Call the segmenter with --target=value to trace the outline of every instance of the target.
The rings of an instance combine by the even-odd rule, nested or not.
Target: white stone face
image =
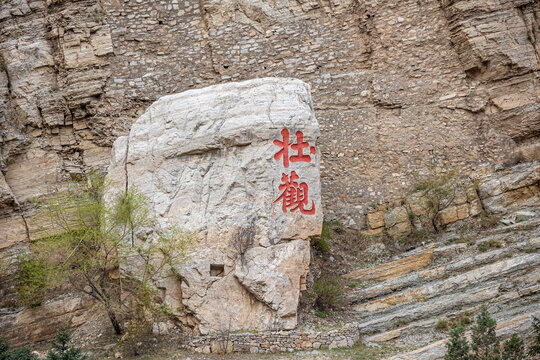
[[[164,97],[155,102],[132,126],[129,136],[115,141],[109,176],[122,186],[127,181],[128,187],[135,187],[146,195],[161,227],[173,224],[184,229],[198,232],[200,240],[185,263],[177,265],[184,279],[180,290],[167,288],[167,292],[182,293],[181,301],[195,326],[201,333],[240,329],[288,329],[296,327],[296,316],[301,278],[306,276],[309,263],[309,239],[321,235],[322,217],[319,169],[320,154],[316,143],[320,130],[314,114],[308,85],[296,79],[265,78],[213,86]],[[254,235],[247,247],[238,246],[234,235],[242,228],[252,228]],[[283,180],[298,175],[289,193],[289,199],[279,199],[284,191],[279,188]],[[284,136],[289,133],[289,156],[275,159]],[[210,272],[211,264],[215,268],[223,267],[223,273],[213,277]],[[304,147],[299,155],[296,145],[300,143],[297,135],[303,136]],[[285,157],[290,162],[285,166]]]

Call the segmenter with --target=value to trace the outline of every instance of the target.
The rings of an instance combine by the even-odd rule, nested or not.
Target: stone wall
[[[220,353],[239,352],[262,353],[270,353],[314,349],[331,349],[341,347],[351,347],[359,340],[359,331],[355,326],[343,327],[343,328],[326,332],[277,331],[260,332],[254,333],[232,333],[213,336],[195,337],[187,339],[182,345],[183,348],[196,352],[203,353]]]
[[[147,1],[93,0],[69,1],[10,0],[3,3],[1,14],[0,52],[3,60],[0,74],[2,117],[2,171],[15,199],[22,205],[28,197],[45,193],[63,180],[90,168],[108,165],[110,145],[151,102],[161,96],[211,84],[268,76],[298,77],[312,85],[316,114],[322,126],[323,181],[325,213],[352,226],[364,227],[363,215],[369,202],[398,198],[412,183],[412,174],[430,163],[445,161],[469,168],[499,161],[519,148],[526,156],[535,157],[539,127],[537,83],[538,55],[538,2],[528,0],[518,2],[409,0],[405,1],[348,0],[275,3],[271,1],[256,4],[246,1]]]

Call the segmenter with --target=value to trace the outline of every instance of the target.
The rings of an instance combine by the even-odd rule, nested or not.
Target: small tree
[[[511,338],[504,343],[503,358],[505,360],[525,360],[527,357],[525,352],[524,343],[522,339],[516,334],[513,334]]]
[[[81,352],[81,348],[68,346],[68,344],[71,340],[71,334],[63,328],[57,332],[56,337],[52,344],[52,348],[47,355],[46,360],[85,360],[89,358]]]
[[[456,168],[452,169],[447,168],[437,169],[432,168],[427,175],[421,176],[417,176],[417,181],[416,190],[421,191],[422,195],[426,200],[426,206],[433,229],[437,232],[439,231],[439,216],[441,211],[449,207],[455,201],[458,196],[466,193],[471,187],[469,179],[461,173]]]
[[[469,349],[470,351],[469,345],[465,336],[465,328],[462,326],[458,326],[450,331],[450,338],[446,345],[447,351],[444,360],[470,360]]]
[[[183,255],[192,235],[173,229],[166,231],[159,230],[147,207],[147,199],[141,194],[133,189],[120,192],[115,195],[110,184],[101,176],[95,174],[82,181],[69,184],[66,189],[57,192],[45,200],[38,203],[40,215],[48,222],[48,226],[54,229],[54,233],[33,248],[32,258],[41,263],[48,273],[47,286],[59,285],[54,279],[67,279],[69,286],[92,297],[104,306],[116,334],[122,334],[124,330],[121,324],[120,317],[145,316],[151,318],[162,314],[161,300],[156,297],[155,282],[166,276],[172,276],[174,266]],[[31,284],[32,277],[23,277],[27,284]]]
[[[471,337],[472,343],[471,347],[473,352],[472,359],[475,360],[495,360],[500,359],[500,354],[499,341],[496,335],[496,322],[490,315],[486,306],[484,305],[476,319],[476,324],[472,328],[472,333]]]

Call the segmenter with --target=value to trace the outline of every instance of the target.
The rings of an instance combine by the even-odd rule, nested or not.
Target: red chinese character
[[[309,143],[303,141],[303,134],[301,131],[297,131],[296,134],[297,139],[297,143],[292,145],[291,148],[299,153],[297,154],[299,155],[294,155],[290,157],[290,161],[293,162],[308,162],[312,161],[310,155],[304,155],[302,150],[308,147],[309,147]],[[315,154],[315,147],[311,146],[310,148],[310,152],[311,154]]]
[[[274,160],[279,161],[283,156],[283,163],[285,168],[289,168],[289,160],[292,162],[311,162],[311,156],[303,153],[305,148],[309,147],[309,143],[303,141],[303,134],[300,130],[296,132],[297,142],[296,144],[289,143],[290,136],[288,129],[284,129],[280,132],[283,138],[283,141],[278,140],[274,140],[273,143],[281,148],[275,155],[274,153]],[[298,153],[297,155],[294,155],[289,158],[289,147]],[[311,145],[310,150],[311,155],[316,153],[315,147]]]
[[[287,213],[287,208],[291,213],[299,209],[302,214],[313,215],[315,211],[314,201],[312,200],[311,210],[305,209],[304,206],[308,204],[308,185],[304,182],[299,184],[297,181],[299,178],[295,171],[292,171],[290,177],[283,172],[281,180],[284,183],[279,185],[279,190],[284,192],[273,202],[275,203],[283,200],[282,207],[283,213]]]
[[[274,159],[278,162],[282,156],[283,158],[284,167],[287,168],[289,167],[289,132],[286,128],[281,131],[282,138],[283,136],[283,141],[275,140],[272,142],[276,145],[282,148],[282,149],[275,154],[274,155]]]

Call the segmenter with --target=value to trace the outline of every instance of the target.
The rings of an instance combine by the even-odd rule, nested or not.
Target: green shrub
[[[315,307],[322,311],[333,309],[340,307],[342,303],[343,290],[341,284],[335,279],[328,276],[324,276],[314,281],[313,286],[311,293],[314,299],[314,303]]]
[[[71,334],[63,328],[57,332],[56,337],[52,344],[52,349],[48,353],[46,359],[49,360],[85,360],[89,358],[82,353],[81,349],[76,347],[71,347],[67,345],[71,340]]]
[[[500,355],[499,339],[496,336],[495,327],[496,329],[496,322],[490,315],[486,306],[484,305],[476,319],[476,323],[472,328],[471,340],[472,340],[471,346],[473,354],[473,359],[478,360],[491,360],[498,359]]]
[[[37,356],[33,354],[31,349],[27,347],[20,347],[22,348],[15,349],[10,351],[6,360],[38,360]]]
[[[516,360],[537,359],[536,355],[540,354],[540,319],[533,318],[533,328],[535,335],[535,342],[529,349],[528,355],[525,349],[523,340],[517,334],[513,334],[511,338],[504,343],[502,355],[501,353],[498,339],[495,332],[496,322],[490,315],[486,306],[483,306],[480,313],[476,319],[476,324],[472,328],[471,342],[470,347],[465,337],[465,330],[464,326],[460,325],[452,329],[450,333],[450,338],[446,345],[447,349],[445,360]],[[470,319],[464,316],[461,321],[462,325],[465,319]]]
[[[16,282],[16,288],[19,300],[22,305],[32,307],[40,305],[44,299],[48,289],[48,282],[49,278],[48,273],[48,268],[47,264],[43,258],[38,258],[27,255],[19,257],[19,265],[18,276]]]
[[[444,360],[467,360],[471,359],[469,352],[469,345],[465,337],[465,331],[464,327],[460,326],[455,328],[450,331],[450,338],[446,345],[447,350]]]
[[[478,247],[479,251],[484,252],[491,248],[500,248],[502,247],[502,243],[493,239],[489,239],[491,240],[480,242],[478,245]]]
[[[323,221],[323,225],[321,233],[321,240],[327,240],[331,239],[331,236],[330,223],[326,221]]]
[[[439,331],[442,331],[447,329],[449,325],[447,320],[445,319],[440,319],[435,326],[435,329]]]
[[[322,253],[328,253],[330,250],[330,246],[328,242],[331,238],[331,231],[330,226],[333,222],[323,221],[323,225],[320,238],[312,243],[313,248],[321,252]]]
[[[0,360],[38,360],[37,356],[33,354],[31,349],[27,347],[23,347],[16,349],[10,349],[10,344],[6,339],[0,338]]]
[[[315,317],[316,316],[320,318],[325,318],[326,316],[324,312],[318,311],[315,313]]]
[[[478,250],[482,252],[486,252],[488,249],[487,244],[484,242],[482,242],[478,244]]]
[[[526,358],[525,350],[523,341],[517,334],[513,334],[511,338],[504,343],[503,358],[505,360],[525,360]]]
[[[313,246],[314,248],[322,253],[328,253],[330,250],[330,246],[327,241],[322,238],[313,243]]]

